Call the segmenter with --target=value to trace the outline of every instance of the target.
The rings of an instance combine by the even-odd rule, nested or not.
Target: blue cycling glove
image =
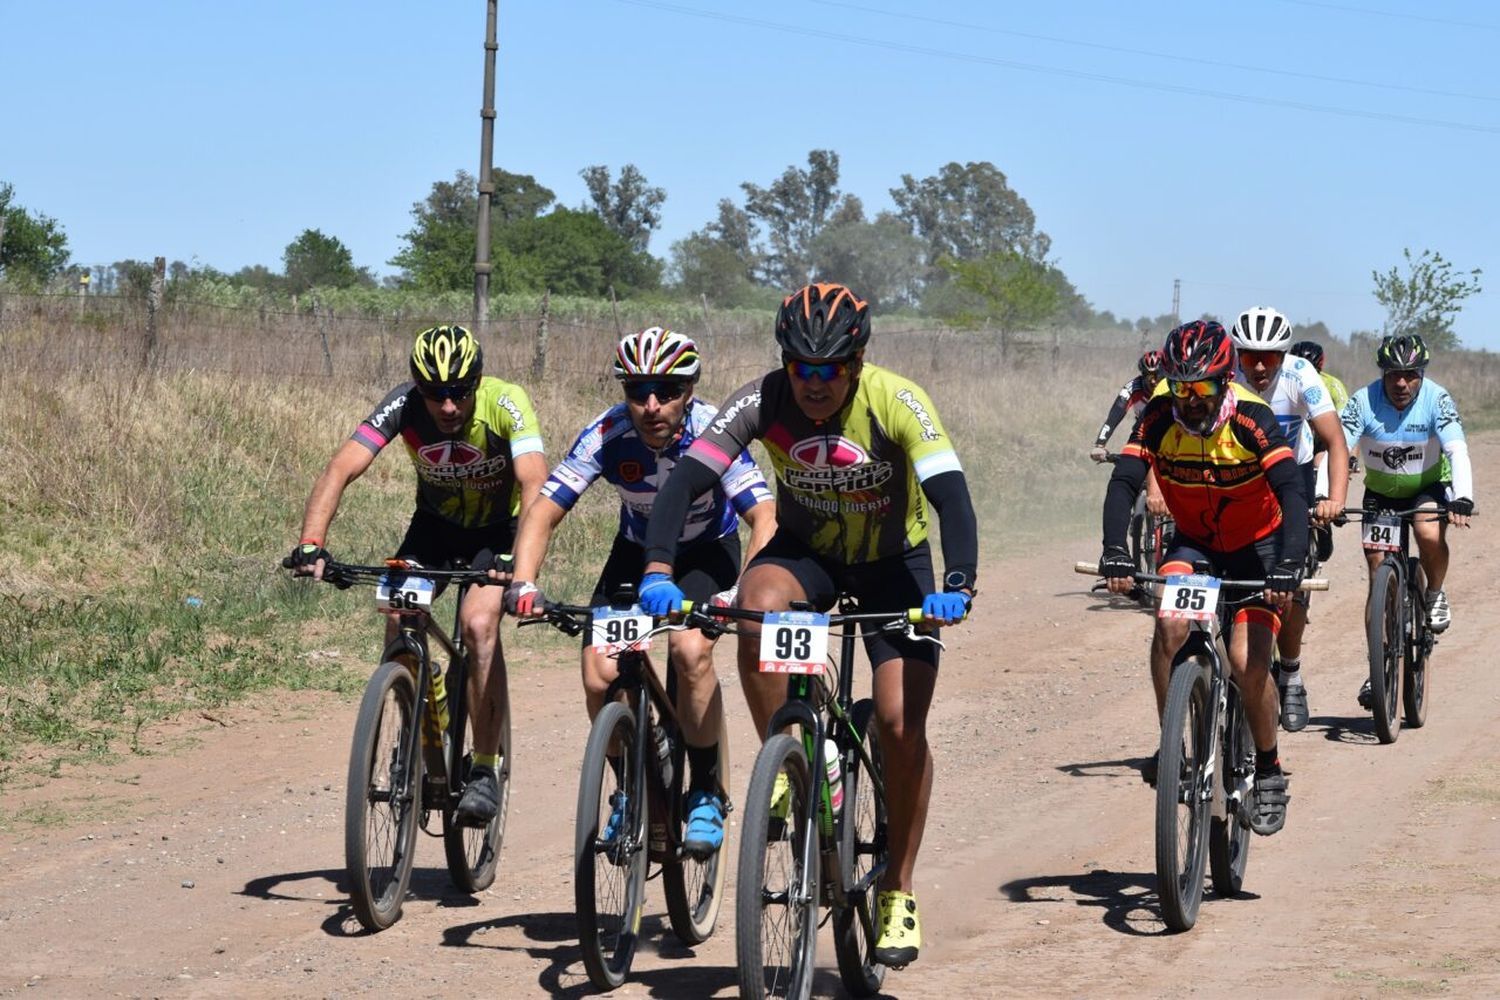
[[[958,591],[927,594],[923,601],[921,610],[926,618],[950,622],[960,621],[966,617],[972,600],[968,595]]]
[[[668,574],[660,573],[649,573],[642,579],[639,590],[639,602],[642,609],[651,615],[660,617],[681,611],[685,595]]]

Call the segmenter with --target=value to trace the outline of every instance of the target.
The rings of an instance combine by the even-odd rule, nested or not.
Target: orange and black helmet
[[[1219,322],[1199,320],[1182,324],[1168,333],[1162,352],[1163,359],[1162,372],[1167,379],[1174,381],[1191,381],[1232,377],[1236,362],[1236,354],[1233,342]]]
[[[785,299],[778,313],[775,332],[777,342],[784,354],[805,359],[847,359],[864,348],[870,336],[869,306],[844,286],[836,283],[815,283],[798,290]]]

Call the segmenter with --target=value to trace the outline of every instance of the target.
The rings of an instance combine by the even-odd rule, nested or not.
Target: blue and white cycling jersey
[[[628,413],[628,404],[620,402],[597,416],[576,440],[566,457],[552,470],[540,493],[567,511],[599,476],[615,486],[621,497],[620,532],[629,541],[644,545],[645,531],[660,485],[664,484],[677,461],[717,415],[717,407],[696,397],[690,399],[680,436],[659,454],[642,442]],[[774,500],[762,474],[747,452],[742,451],[724,472],[712,490],[694,499],[679,536],[680,543],[726,536],[736,530],[738,516],[746,514],[755,504]]]
[[[1314,455],[1314,433],[1310,425],[1311,419],[1335,410],[1325,384],[1312,362],[1287,353],[1280,368],[1267,391],[1260,394],[1270,406],[1293,449],[1295,462],[1300,466],[1312,462]],[[1239,369],[1236,374],[1237,381],[1254,392],[1243,370]]]
[[[1392,498],[1409,498],[1434,483],[1451,481],[1454,497],[1473,499],[1472,471],[1460,418],[1450,393],[1429,378],[1424,378],[1417,396],[1405,410],[1397,410],[1387,398],[1379,379],[1353,393],[1340,416],[1350,451],[1363,461],[1367,489]]]

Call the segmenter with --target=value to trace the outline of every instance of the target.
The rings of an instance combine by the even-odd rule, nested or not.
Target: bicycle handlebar
[[[1222,587],[1250,590],[1264,590],[1266,585],[1265,580],[1233,580],[1221,579],[1220,583]],[[1297,590],[1304,591],[1325,591],[1329,589],[1329,581],[1325,578],[1309,578],[1301,581]],[[1167,576],[1134,571],[1131,576],[1138,582],[1153,583],[1165,583]],[[1076,562],[1074,566],[1074,572],[1084,575],[1099,576],[1098,563]]]
[[[442,570],[410,565],[406,560],[391,559],[381,566],[350,564],[329,560],[325,562],[322,579],[343,589],[358,584],[374,585],[389,574],[427,579],[436,582],[482,585],[492,583],[486,570]],[[283,568],[288,569],[294,568],[291,558],[286,556],[281,562]]]

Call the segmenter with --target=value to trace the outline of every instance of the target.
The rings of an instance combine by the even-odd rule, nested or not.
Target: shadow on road
[[[1132,936],[1153,936],[1170,933],[1161,922],[1154,874],[1113,872],[1095,868],[1088,872],[1064,875],[1042,876],[1014,880],[1001,885],[1000,890],[1010,902],[1018,903],[1064,902],[1072,896],[1077,905],[1103,908],[1103,924],[1114,930]],[[1049,889],[1062,892],[1047,893]]]
[[[1318,716],[1310,718],[1307,731],[1316,731],[1321,728],[1324,737],[1327,741],[1356,745],[1379,745],[1379,740],[1375,730],[1373,717],[1367,714],[1352,717]]]
[[[323,931],[333,937],[353,937],[367,933],[355,918],[348,900],[350,890],[345,869],[323,869],[276,874],[250,880],[237,894],[269,901],[293,901],[323,904],[339,908],[321,924]],[[408,888],[407,900],[430,900],[441,908],[467,908],[480,905],[480,900],[454,887],[446,869],[420,868],[413,870]],[[318,895],[313,888],[300,892],[288,891],[280,887],[304,882],[331,889],[331,894]]]
[[[1091,777],[1102,778],[1110,778],[1126,776],[1132,771],[1139,774],[1151,758],[1147,757],[1134,757],[1111,760],[1095,761],[1058,765],[1055,769],[1072,777],[1087,778]]]

